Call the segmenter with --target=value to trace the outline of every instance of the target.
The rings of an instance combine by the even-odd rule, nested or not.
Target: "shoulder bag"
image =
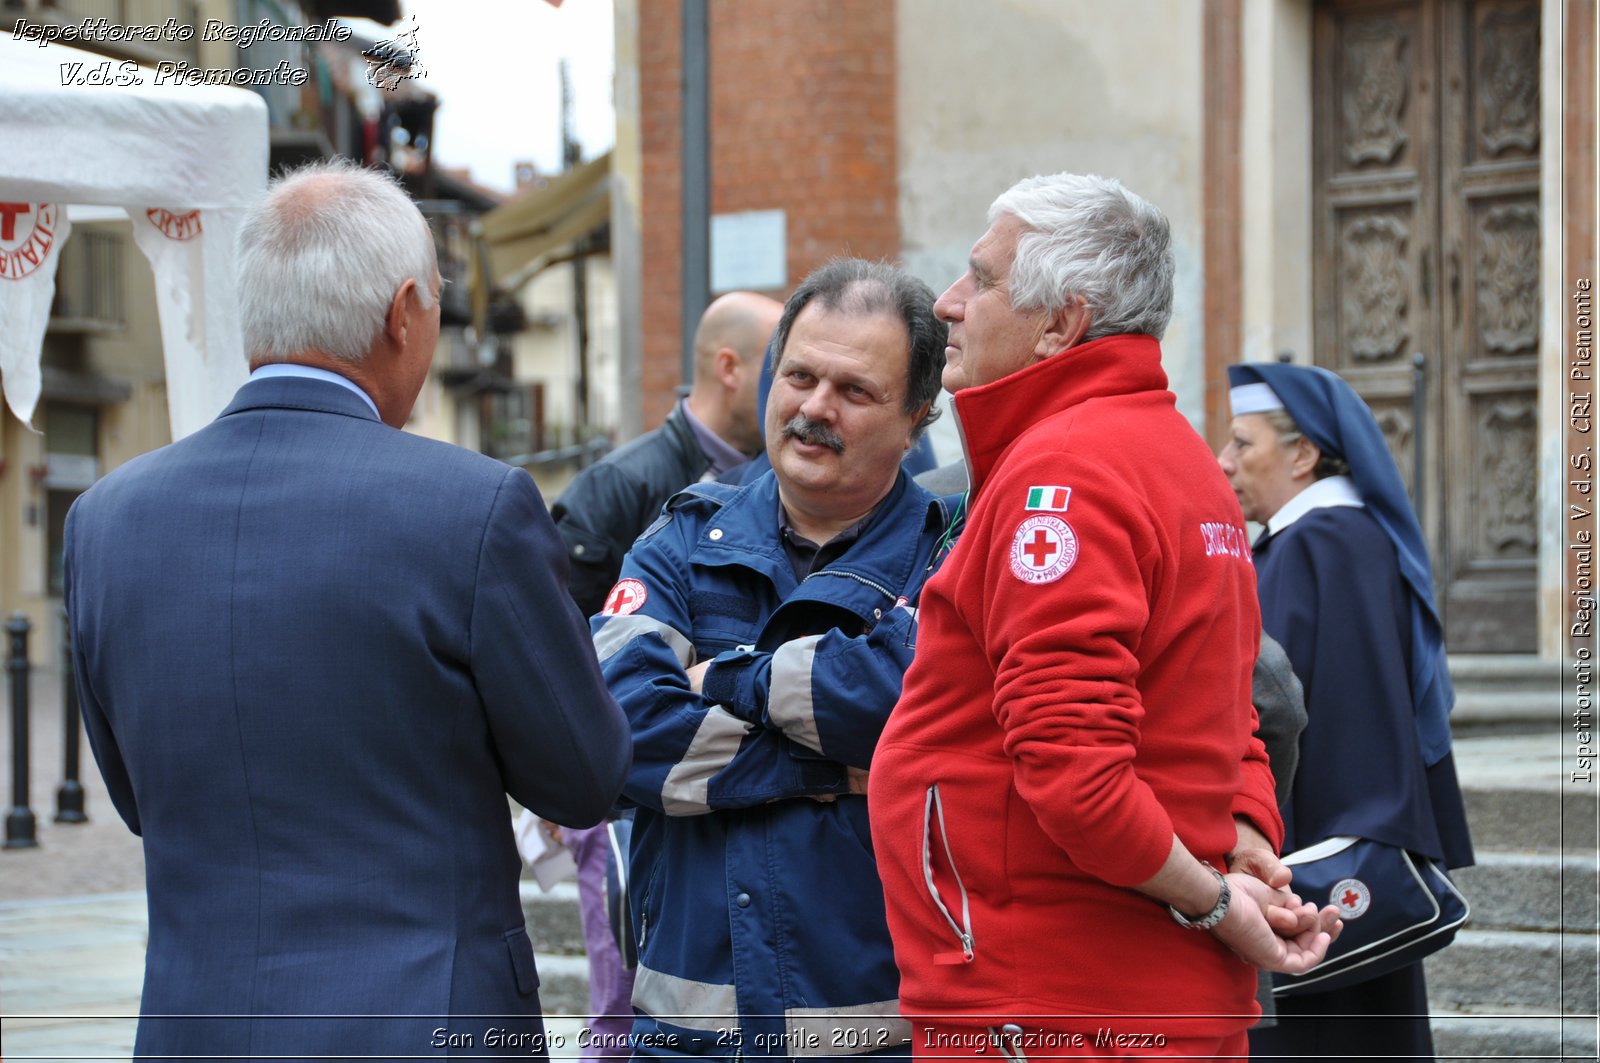
[[[1281,997],[1329,991],[1372,979],[1417,961],[1447,945],[1470,916],[1470,904],[1437,862],[1394,846],[1364,838],[1341,835],[1282,857],[1294,874],[1290,888],[1304,900],[1320,907],[1331,904],[1338,908],[1345,925],[1322,962],[1301,976],[1274,975],[1274,994]]]

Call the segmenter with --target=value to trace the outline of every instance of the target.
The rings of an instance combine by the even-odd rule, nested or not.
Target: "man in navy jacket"
[[[916,598],[946,539],[950,510],[901,471],[901,459],[930,419],[947,333],[932,311],[933,295],[921,282],[887,265],[840,259],[812,273],[789,300],[777,331],[775,379],[767,406],[765,434],[772,470],[742,488],[702,483],[672,498],[661,518],[635,543],[601,614],[591,620],[606,679],[632,723],[636,758],[624,793],[637,807],[628,887],[640,957],[634,991],[636,1055],[693,1055],[749,1059],[905,1052],[912,1031],[898,1014],[898,983],[867,822],[865,783],[873,752],[914,651]]]
[[[241,303],[253,377],[212,425],[109,474],[74,505],[66,527],[67,597],[84,722],[117,810],[145,843],[150,926],[137,1055],[397,1057],[462,1052],[542,1054],[538,980],[518,896],[519,871],[506,794],[553,822],[581,826],[599,821],[616,797],[631,758],[626,723],[603,684],[580,617],[566,593],[564,550],[529,476],[485,457],[400,431],[427,375],[440,324],[434,243],[417,210],[391,179],[345,163],[312,166],[277,181],[240,233]]]

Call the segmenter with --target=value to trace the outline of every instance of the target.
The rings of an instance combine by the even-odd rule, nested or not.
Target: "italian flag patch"
[[[1065,512],[1068,508],[1071,491],[1071,487],[1059,486],[1034,486],[1029,489],[1025,509],[1031,511]]]

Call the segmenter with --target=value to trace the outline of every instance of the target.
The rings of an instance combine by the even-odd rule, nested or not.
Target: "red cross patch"
[[[1069,525],[1058,517],[1047,515],[1037,515],[1025,519],[1018,528],[1012,544],[1010,562],[1012,572],[1019,580],[1034,584],[1047,583],[1059,579],[1075,565],[1079,551],[1078,539]]]
[[[622,580],[616,584],[609,594],[602,609],[602,614],[610,616],[628,615],[636,611],[644,605],[648,596],[645,585],[637,579],[630,578]]]
[[[1340,917],[1345,920],[1353,920],[1365,914],[1371,906],[1371,897],[1369,888],[1360,879],[1348,878],[1335,883],[1330,892],[1330,903],[1338,908]]]

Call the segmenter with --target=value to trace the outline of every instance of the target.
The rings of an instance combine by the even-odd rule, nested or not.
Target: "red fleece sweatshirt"
[[[902,695],[877,748],[870,775],[871,822],[907,1016],[1146,1015],[1119,1032],[1220,1036],[1243,1029],[1256,1013],[1254,972],[1206,932],[1180,928],[1160,903],[1128,887],[1153,877],[1168,856],[1174,832],[1197,857],[1219,866],[1235,840],[1234,813],[1246,815],[1278,846],[1282,828],[1249,694],[1261,626],[1248,542],[1239,506],[1210,451],[1175,407],[1152,337],[1116,336],[1089,342],[956,398],[973,485],[970,517],[955,549],[921,595],[917,649]],[[1072,1028],[1066,1020],[1033,1020],[1037,1025]]]

